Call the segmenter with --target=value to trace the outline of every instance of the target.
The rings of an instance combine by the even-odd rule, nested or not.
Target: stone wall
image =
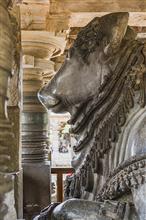
[[[8,220],[10,219],[15,220],[18,218],[22,218],[22,174],[20,152],[21,147],[20,140],[20,94],[19,90],[20,82],[20,74],[21,76],[20,67],[20,38],[18,38],[18,34],[20,34],[19,8],[14,6],[13,11],[11,7],[10,1],[0,0],[0,12],[1,16],[0,25],[1,32],[0,33],[0,45],[1,49],[0,58],[0,86],[1,90],[0,95],[0,183],[0,219],[4,220]]]

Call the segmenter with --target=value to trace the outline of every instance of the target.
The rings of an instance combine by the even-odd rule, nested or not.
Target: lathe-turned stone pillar
[[[12,172],[13,172],[12,160],[12,156],[11,152],[13,147],[12,143],[14,138],[14,135],[12,131],[12,125],[8,119],[7,108],[7,103],[8,99],[7,97],[8,83],[11,76],[13,56],[12,55],[13,48],[12,35],[13,37],[11,23],[7,7],[8,1],[4,0],[0,0],[0,56],[0,220],[6,220],[10,219],[12,220],[16,220],[16,212],[14,206],[15,201],[14,200],[14,184]]]
[[[41,73],[35,68],[24,68],[23,91],[23,104],[22,127],[22,160],[24,172],[24,218],[29,219],[34,215],[41,209],[47,205],[50,201],[50,163],[48,160],[48,114],[44,110],[37,98],[37,92],[41,86],[42,83],[41,78]]]
[[[49,153],[49,140],[48,136],[49,132],[49,115],[39,101],[37,95],[38,90],[39,90],[44,82],[53,74],[53,62],[49,61],[50,57],[54,55],[58,55],[62,50],[60,38],[55,37],[46,32],[30,31],[22,32],[22,38],[23,54],[25,54],[23,58],[23,69],[24,73],[23,80],[23,105],[22,128],[22,160],[24,172],[24,217],[27,219],[32,219],[32,217],[36,215],[45,207],[51,202],[50,199],[51,194],[50,189],[50,162],[48,157]]]

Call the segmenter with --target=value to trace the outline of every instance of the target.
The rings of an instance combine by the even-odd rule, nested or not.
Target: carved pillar
[[[12,128],[14,136],[13,142],[11,142],[11,145],[13,145],[12,152],[12,166],[14,174],[14,184],[15,202],[15,206],[17,213],[17,218],[22,220],[23,216],[23,173],[21,161],[21,124],[22,102],[22,74],[23,76],[22,69],[22,62],[21,55],[22,57],[21,44],[21,39],[20,20],[21,22],[20,15],[20,7],[13,1],[10,12],[13,35],[13,52],[12,73],[12,77],[11,77],[8,89],[8,99],[9,97],[8,106],[8,115],[10,120],[13,125]]]
[[[40,88],[42,84],[42,70],[32,65],[32,68],[26,67],[27,65],[24,60],[24,67],[23,90],[23,105],[22,128],[22,160],[24,172],[24,215],[26,219],[28,219],[35,215],[43,208],[50,203],[50,163],[48,160],[48,115],[37,99],[37,93]]]
[[[41,87],[43,83],[49,76],[53,74],[53,62],[49,61],[49,59],[53,54],[57,55],[61,52],[60,39],[51,35],[47,32],[35,31],[36,32],[28,31],[23,31],[22,34],[22,38],[23,54],[25,54],[23,61],[24,68],[23,87],[23,105],[22,128],[22,160],[24,172],[24,216],[26,219],[30,219],[37,214],[45,207],[50,203],[50,162],[48,158],[49,146],[48,138],[49,128],[49,116],[45,109],[40,103],[37,97],[37,92]]]
[[[10,18],[7,7],[8,1],[4,0],[0,0],[0,49],[1,47],[0,56],[0,220],[6,220],[10,219],[12,220],[16,220],[16,212],[14,206],[15,201],[14,200],[14,185],[12,172],[14,172],[12,153],[13,145],[12,145],[14,137],[12,130],[12,125],[8,119],[7,108],[7,100],[8,100],[7,96],[8,82],[11,76],[12,64],[13,58],[12,53],[13,49],[13,45],[12,38],[13,40],[12,28]]]

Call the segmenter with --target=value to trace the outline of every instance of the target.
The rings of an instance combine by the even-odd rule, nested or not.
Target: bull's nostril
[[[59,100],[51,96],[47,95],[43,95],[39,93],[38,92],[38,97],[41,103],[47,107],[47,108],[51,107],[50,108],[56,105],[60,102]]]

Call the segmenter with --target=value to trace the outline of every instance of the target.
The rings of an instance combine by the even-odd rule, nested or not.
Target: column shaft
[[[8,119],[7,114],[7,93],[9,77],[11,76],[12,60],[12,37],[11,24],[7,8],[7,1],[3,0],[0,0],[0,49],[1,47],[0,56],[0,218],[1,220],[6,219],[16,220],[16,212],[14,206],[14,191],[13,178],[11,174],[9,173],[13,171],[12,169],[11,171],[11,164],[12,160],[10,152],[12,147],[11,144],[14,137],[12,131],[12,126]]]
[[[37,69],[33,68],[24,68],[23,93],[23,104],[22,127],[22,160],[24,172],[24,217],[27,219],[31,219],[40,212],[40,210],[46,206],[50,203],[50,163],[48,160],[48,152],[49,148],[48,137],[48,115],[47,113],[40,103],[37,97],[37,93],[40,88],[42,83],[42,79],[41,74]]]

